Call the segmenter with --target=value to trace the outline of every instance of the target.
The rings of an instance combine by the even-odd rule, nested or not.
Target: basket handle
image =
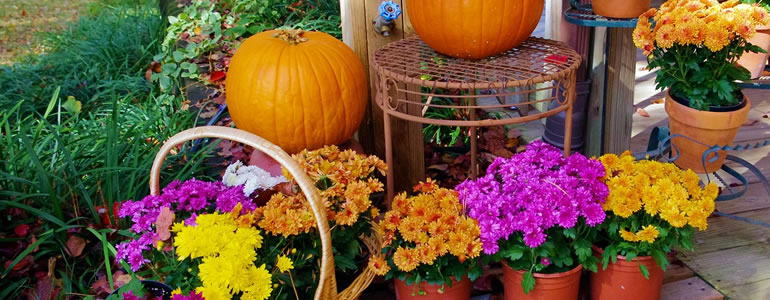
[[[279,147],[264,139],[251,133],[233,128],[218,126],[205,126],[186,130],[175,135],[165,142],[156,156],[150,174],[150,191],[152,195],[159,196],[159,179],[163,162],[173,147],[188,141],[204,138],[212,138],[225,139],[245,144],[263,152],[278,162],[292,175],[309,202],[313,211],[321,238],[322,254],[321,269],[318,288],[315,293],[315,300],[336,298],[337,291],[330,232],[325,209],[315,185],[305,172],[294,159]]]

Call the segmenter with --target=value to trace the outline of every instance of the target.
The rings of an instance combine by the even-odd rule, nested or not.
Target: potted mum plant
[[[481,251],[480,230],[476,221],[464,215],[462,206],[455,191],[439,187],[435,181],[429,180],[414,187],[414,191],[420,194],[408,198],[405,192],[396,196],[392,203],[392,209],[385,214],[379,225],[383,235],[382,255],[371,257],[369,264],[387,279],[395,279],[397,297],[401,300],[416,299],[426,300],[431,299],[470,299],[471,281],[481,275],[481,267],[476,263]]]
[[[718,188],[713,182],[701,189],[699,176],[691,170],[683,171],[673,164],[647,160],[637,161],[627,152],[619,156],[610,153],[600,158],[606,169],[607,176],[603,181],[608,185],[610,193],[603,205],[608,217],[601,226],[595,249],[596,255],[601,257],[602,266],[598,272],[592,275],[591,284],[592,299],[659,299],[663,277],[663,272],[668,264],[667,254],[675,248],[689,250],[693,248],[692,237],[695,229],[705,230],[707,226],[707,218],[715,209],[714,201],[719,192]]]
[[[770,39],[770,26],[760,25],[756,27],[756,34],[748,39],[748,43],[762,48],[765,52],[748,52],[743,54],[738,61],[738,63],[749,71],[752,79],[760,77],[766,66],[768,59],[770,56]],[[742,0],[743,3],[750,4],[755,4],[761,6],[766,11],[770,10],[770,1],[766,0]]]
[[[664,3],[660,9],[651,9],[640,16],[633,34],[634,44],[648,55],[648,68],[657,70],[656,88],[667,89],[665,107],[670,119],[669,124],[671,132],[694,139],[677,138],[672,140],[674,155],[680,155],[674,163],[683,168],[688,168],[700,173],[712,173],[720,168],[726,156],[724,152],[720,152],[719,159],[712,162],[702,161],[702,154],[712,145],[727,145],[732,142],[738,130],[746,120],[750,107],[750,100],[741,93],[736,81],[750,79],[750,72],[737,64],[738,59],[746,52],[764,52],[760,48],[749,43],[747,39],[755,34],[757,26],[767,26],[770,19],[765,9],[757,5],[739,4],[739,0],[732,0],[721,3],[716,0],[672,0]]]
[[[484,253],[490,256],[490,260],[501,261],[504,265],[504,277],[505,299],[577,299],[582,268],[595,271],[598,259],[592,256],[591,248],[593,227],[603,222],[605,215],[601,205],[608,193],[607,186],[600,181],[606,171],[599,161],[589,159],[577,153],[565,158],[559,149],[538,141],[527,146],[527,150],[508,159],[498,158],[489,167],[485,176],[464,182],[456,188],[469,216],[477,220],[481,229],[481,237]]]

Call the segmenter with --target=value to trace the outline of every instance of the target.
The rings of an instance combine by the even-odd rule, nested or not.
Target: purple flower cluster
[[[193,292],[189,292],[191,293],[187,296],[180,294],[176,294],[170,299],[173,300],[205,300],[205,299],[202,294],[203,293]]]
[[[545,231],[556,226],[567,229],[575,226],[580,216],[584,217],[587,225],[594,226],[604,221],[605,214],[601,206],[609,192],[607,186],[600,180],[606,173],[600,161],[589,159],[578,153],[565,158],[559,149],[538,141],[527,146],[527,151],[513,156],[509,159],[497,158],[489,167],[486,175],[474,181],[468,180],[456,187],[460,198],[467,210],[469,216],[477,220],[481,229],[481,239],[485,253],[494,255],[499,249],[498,240],[507,239],[513,234],[519,232],[523,234],[525,244],[534,249],[546,241]]]
[[[191,215],[183,222],[187,225],[195,224],[195,218],[198,212],[207,212],[215,210],[222,212],[229,212],[240,202],[244,213],[250,212],[257,208],[252,199],[243,194],[243,188],[239,186],[228,187],[221,182],[211,182],[192,179],[184,182],[174,181],[165,187],[160,195],[156,196],[150,195],[139,201],[127,201],[122,204],[118,217],[130,217],[133,224],[130,230],[141,235],[139,239],[128,241],[118,245],[117,260],[125,259],[131,266],[132,270],[136,271],[143,265],[149,261],[143,257],[143,251],[148,250],[158,241],[158,237],[153,230],[153,225],[164,207],[168,207],[178,218],[182,215]]]

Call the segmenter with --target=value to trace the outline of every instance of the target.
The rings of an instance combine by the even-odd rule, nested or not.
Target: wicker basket
[[[265,153],[283,166],[293,177],[308,200],[314,213],[320,235],[322,248],[321,269],[318,287],[314,299],[333,299],[348,300],[357,299],[360,295],[370,284],[375,276],[374,272],[368,267],[359,275],[347,289],[338,293],[336,281],[330,230],[325,209],[320,196],[314,183],[294,159],[279,147],[260,137],[245,131],[221,126],[207,126],[187,130],[177,134],[166,141],[155,158],[150,175],[150,190],[152,195],[160,195],[159,178],[163,162],[174,146],[190,141],[203,138],[212,138],[225,139],[245,144]],[[375,227],[372,236],[362,236],[361,239],[367,247],[371,253],[377,253],[381,245],[381,239]]]

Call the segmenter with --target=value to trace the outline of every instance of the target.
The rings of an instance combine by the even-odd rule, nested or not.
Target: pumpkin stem
[[[292,45],[296,45],[303,42],[307,42],[307,38],[303,38],[304,31],[300,29],[282,29],[277,33],[272,36],[278,38]]]

